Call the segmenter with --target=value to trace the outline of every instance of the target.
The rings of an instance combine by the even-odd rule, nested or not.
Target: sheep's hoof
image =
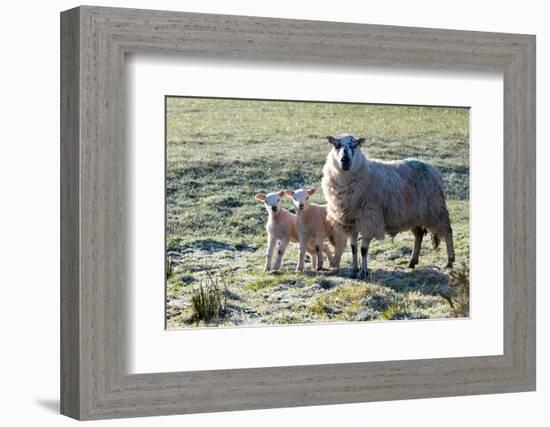
[[[264,268],[263,272],[266,273],[271,271],[271,269],[266,267],[267,268]]]
[[[452,262],[448,262],[445,267],[447,269],[451,269],[453,268],[453,264]]]
[[[408,265],[409,268],[414,269],[418,262],[417,261],[413,261],[411,260]]]
[[[357,278],[359,273],[359,270],[357,269],[353,269],[351,273],[351,278]]]
[[[359,279],[366,280],[369,278],[369,272],[367,269],[366,271],[362,270],[359,275]]]

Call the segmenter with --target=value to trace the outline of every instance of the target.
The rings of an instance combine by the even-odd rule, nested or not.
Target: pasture
[[[347,246],[339,273],[329,270],[313,273],[309,262],[305,273],[294,273],[298,257],[298,245],[292,242],[288,247],[280,273],[263,273],[267,237],[264,228],[268,214],[263,205],[254,199],[255,193],[315,186],[314,202],[325,203],[320,185],[324,160],[330,148],[324,136],[345,133],[366,137],[363,149],[369,157],[389,160],[416,158],[431,162],[441,171],[446,184],[447,202],[454,234],[456,257],[455,269],[467,270],[469,263],[469,117],[467,109],[449,108],[181,98],[169,97],[166,103],[167,148],[166,179],[166,251],[167,257],[166,320],[168,329],[201,326],[242,326],[324,322],[444,318],[468,316],[467,282],[461,289],[449,287],[449,271],[443,268],[446,262],[445,244],[433,251],[429,237],[423,241],[419,264],[414,270],[407,267],[414,240],[412,233],[402,233],[393,238],[372,242],[369,251],[370,278],[365,281],[350,278],[351,253]],[[221,305],[207,321],[196,314],[201,287],[204,293],[215,292]],[[291,199],[285,199],[283,206],[292,211]]]

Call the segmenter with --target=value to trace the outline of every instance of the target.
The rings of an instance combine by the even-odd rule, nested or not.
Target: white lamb
[[[321,270],[323,267],[323,258],[322,253],[326,254],[330,264],[333,267],[337,267],[336,260],[339,265],[339,260],[347,242],[347,235],[338,227],[334,227],[327,219],[327,206],[310,202],[310,196],[315,192],[315,188],[299,189],[295,191],[289,190],[284,190],[285,194],[292,198],[294,204],[297,210],[297,219],[296,224],[300,248],[300,253],[299,260],[296,271],[304,271],[304,261],[306,249],[313,247],[316,254],[316,264],[314,256],[312,259],[312,270]],[[328,247],[324,242],[327,238],[334,247],[338,259],[333,258]]]
[[[255,196],[257,200],[264,203],[268,214],[268,218],[266,226],[266,230],[268,237],[268,247],[266,253],[266,258],[264,271],[267,272],[272,270],[271,262],[276,245],[278,244],[277,258],[273,266],[273,270],[279,270],[287,247],[290,242],[298,242],[298,235],[296,225],[296,215],[281,207],[281,199],[284,195],[284,190],[277,192],[272,192],[265,195],[260,193]],[[305,248],[312,258],[312,263],[315,263],[316,254],[314,245]]]

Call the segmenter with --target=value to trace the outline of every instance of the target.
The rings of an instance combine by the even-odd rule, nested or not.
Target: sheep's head
[[[281,210],[281,198],[285,195],[284,190],[277,192],[272,192],[265,195],[261,193],[256,194],[255,198],[259,201],[264,203],[266,208],[269,213],[275,214]]]
[[[365,138],[355,138],[354,136],[347,134],[343,134],[336,137],[331,136],[327,136],[327,140],[332,147],[331,154],[333,157],[335,164],[344,171],[351,170],[360,153],[360,146],[365,140]]]
[[[289,190],[284,190],[284,192],[287,196],[291,197],[294,205],[298,211],[304,211],[308,209],[310,205],[310,196],[315,193],[315,188],[312,187],[307,189],[299,189],[295,191]]]

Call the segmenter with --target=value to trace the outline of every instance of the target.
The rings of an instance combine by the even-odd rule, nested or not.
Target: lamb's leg
[[[287,247],[289,243],[289,239],[285,238],[279,241],[279,246],[275,263],[273,267],[274,270],[279,270]]]
[[[317,271],[318,271],[322,270],[323,266],[323,260],[324,240],[324,236],[322,235],[317,235],[315,241],[315,248],[317,259]]]
[[[272,236],[268,236],[268,246],[266,254],[266,259],[265,263],[264,272],[267,272],[271,270],[271,262],[274,251],[276,245],[277,239]]]
[[[447,268],[451,268],[453,267],[453,263],[455,260],[455,256],[452,231],[451,227],[449,226],[447,233],[445,233],[443,237],[445,241],[447,250],[448,260],[446,267]]]
[[[357,275],[359,271],[358,263],[357,248],[358,232],[355,231],[351,233],[351,240],[350,244],[352,253],[352,271],[351,273],[352,277],[357,277]]]
[[[335,269],[339,269],[340,265],[341,258],[346,246],[347,242],[347,235],[343,228],[340,224],[334,224],[334,228],[333,232],[334,238],[334,255],[330,265]]]
[[[304,268],[304,263],[306,248],[306,240],[303,236],[299,236],[299,250],[300,248],[299,255],[299,261],[297,266],[296,269],[297,272],[303,272]]]
[[[313,271],[317,271],[317,256],[315,250],[314,250],[310,252],[311,262],[311,270]]]
[[[365,279],[367,279],[369,275],[367,263],[367,259],[368,251],[370,240],[365,237],[366,236],[362,235],[361,247],[362,267],[360,274],[360,278]]]
[[[323,247],[323,251],[324,253],[327,257],[329,265],[333,266],[332,265],[333,261],[333,257],[329,247],[326,243]]]
[[[422,242],[424,234],[424,228],[417,226],[411,230],[414,235],[415,239],[413,251],[409,264],[409,268],[413,268],[418,264],[419,260],[419,256]]]

